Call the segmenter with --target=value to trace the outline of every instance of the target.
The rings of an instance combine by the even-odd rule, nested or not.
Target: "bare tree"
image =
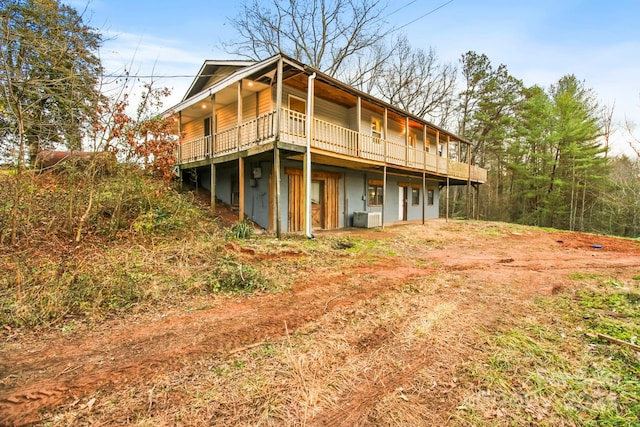
[[[444,124],[448,118],[453,102],[456,78],[456,67],[452,64],[440,64],[434,49],[425,50],[411,46],[406,36],[399,36],[394,42],[389,59],[379,63],[378,70],[374,77],[374,86],[377,93],[383,98],[392,104],[398,106],[415,115],[429,119],[440,124]]]
[[[347,70],[348,59],[353,59],[359,55],[362,61],[366,54],[388,35],[390,30],[383,19],[386,6],[381,0],[271,0],[267,2],[263,0],[243,0],[238,15],[231,21],[231,25],[238,31],[239,39],[226,44],[226,48],[229,53],[256,60],[260,60],[278,53],[283,53],[335,77],[341,77]]]
[[[615,107],[615,101],[612,106],[603,108],[601,114],[601,121],[603,133],[604,142],[605,146],[605,150],[604,154],[605,158],[608,156],[610,147],[610,139],[615,131],[613,118]]]

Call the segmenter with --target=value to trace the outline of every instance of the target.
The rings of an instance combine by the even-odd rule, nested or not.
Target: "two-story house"
[[[170,109],[179,135],[178,166],[183,178],[189,177],[211,192],[212,211],[217,199],[235,206],[241,219],[247,217],[263,227],[277,233],[303,231],[310,237],[313,229],[332,229],[355,226],[378,226],[394,222],[439,217],[439,192],[451,185],[477,186],[486,181],[486,170],[470,164],[470,142],[284,55],[277,55],[259,62],[243,61],[206,61],[181,102]]]

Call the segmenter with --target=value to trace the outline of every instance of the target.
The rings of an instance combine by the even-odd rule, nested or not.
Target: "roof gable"
[[[182,99],[183,101],[211,86],[231,75],[239,70],[255,64],[255,61],[230,60],[226,61],[222,60],[206,60],[199,71],[196,77]]]

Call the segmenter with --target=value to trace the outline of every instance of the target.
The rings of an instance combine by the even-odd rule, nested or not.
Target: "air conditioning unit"
[[[360,228],[367,228],[382,227],[382,212],[367,212],[361,211],[359,212],[354,212],[353,217],[353,226]]]

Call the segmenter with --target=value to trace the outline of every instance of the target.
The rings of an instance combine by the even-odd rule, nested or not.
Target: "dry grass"
[[[537,301],[530,316],[498,334],[487,337],[484,352],[486,357],[464,366],[464,374],[474,382],[476,389],[465,397],[456,416],[456,425],[498,426],[521,425],[588,426],[594,425],[621,426],[640,425],[640,356],[631,349],[593,338],[596,333],[604,331],[621,339],[636,341],[640,335],[638,320],[640,316],[640,285],[636,279],[623,282],[593,275],[573,274],[572,278],[580,282],[579,290],[564,295],[560,298],[542,298]]]
[[[124,423],[132,425],[167,425],[177,423],[184,425],[318,425],[422,425],[430,420],[435,424],[446,422],[433,407],[447,401],[461,389],[455,374],[463,356],[471,351],[472,334],[452,332],[474,317],[475,309],[462,311],[455,300],[468,289],[458,289],[443,300],[450,278],[444,275],[394,288],[372,300],[363,301],[351,307],[331,312],[295,331],[288,331],[286,323],[281,326],[286,332],[284,339],[264,343],[256,347],[226,355],[218,355],[195,361],[176,361],[176,370],[158,375],[143,384],[136,384],[124,390],[99,392],[91,409],[79,406],[52,416],[52,425],[94,422],[111,424]],[[446,383],[440,383],[441,378],[450,378]]]

